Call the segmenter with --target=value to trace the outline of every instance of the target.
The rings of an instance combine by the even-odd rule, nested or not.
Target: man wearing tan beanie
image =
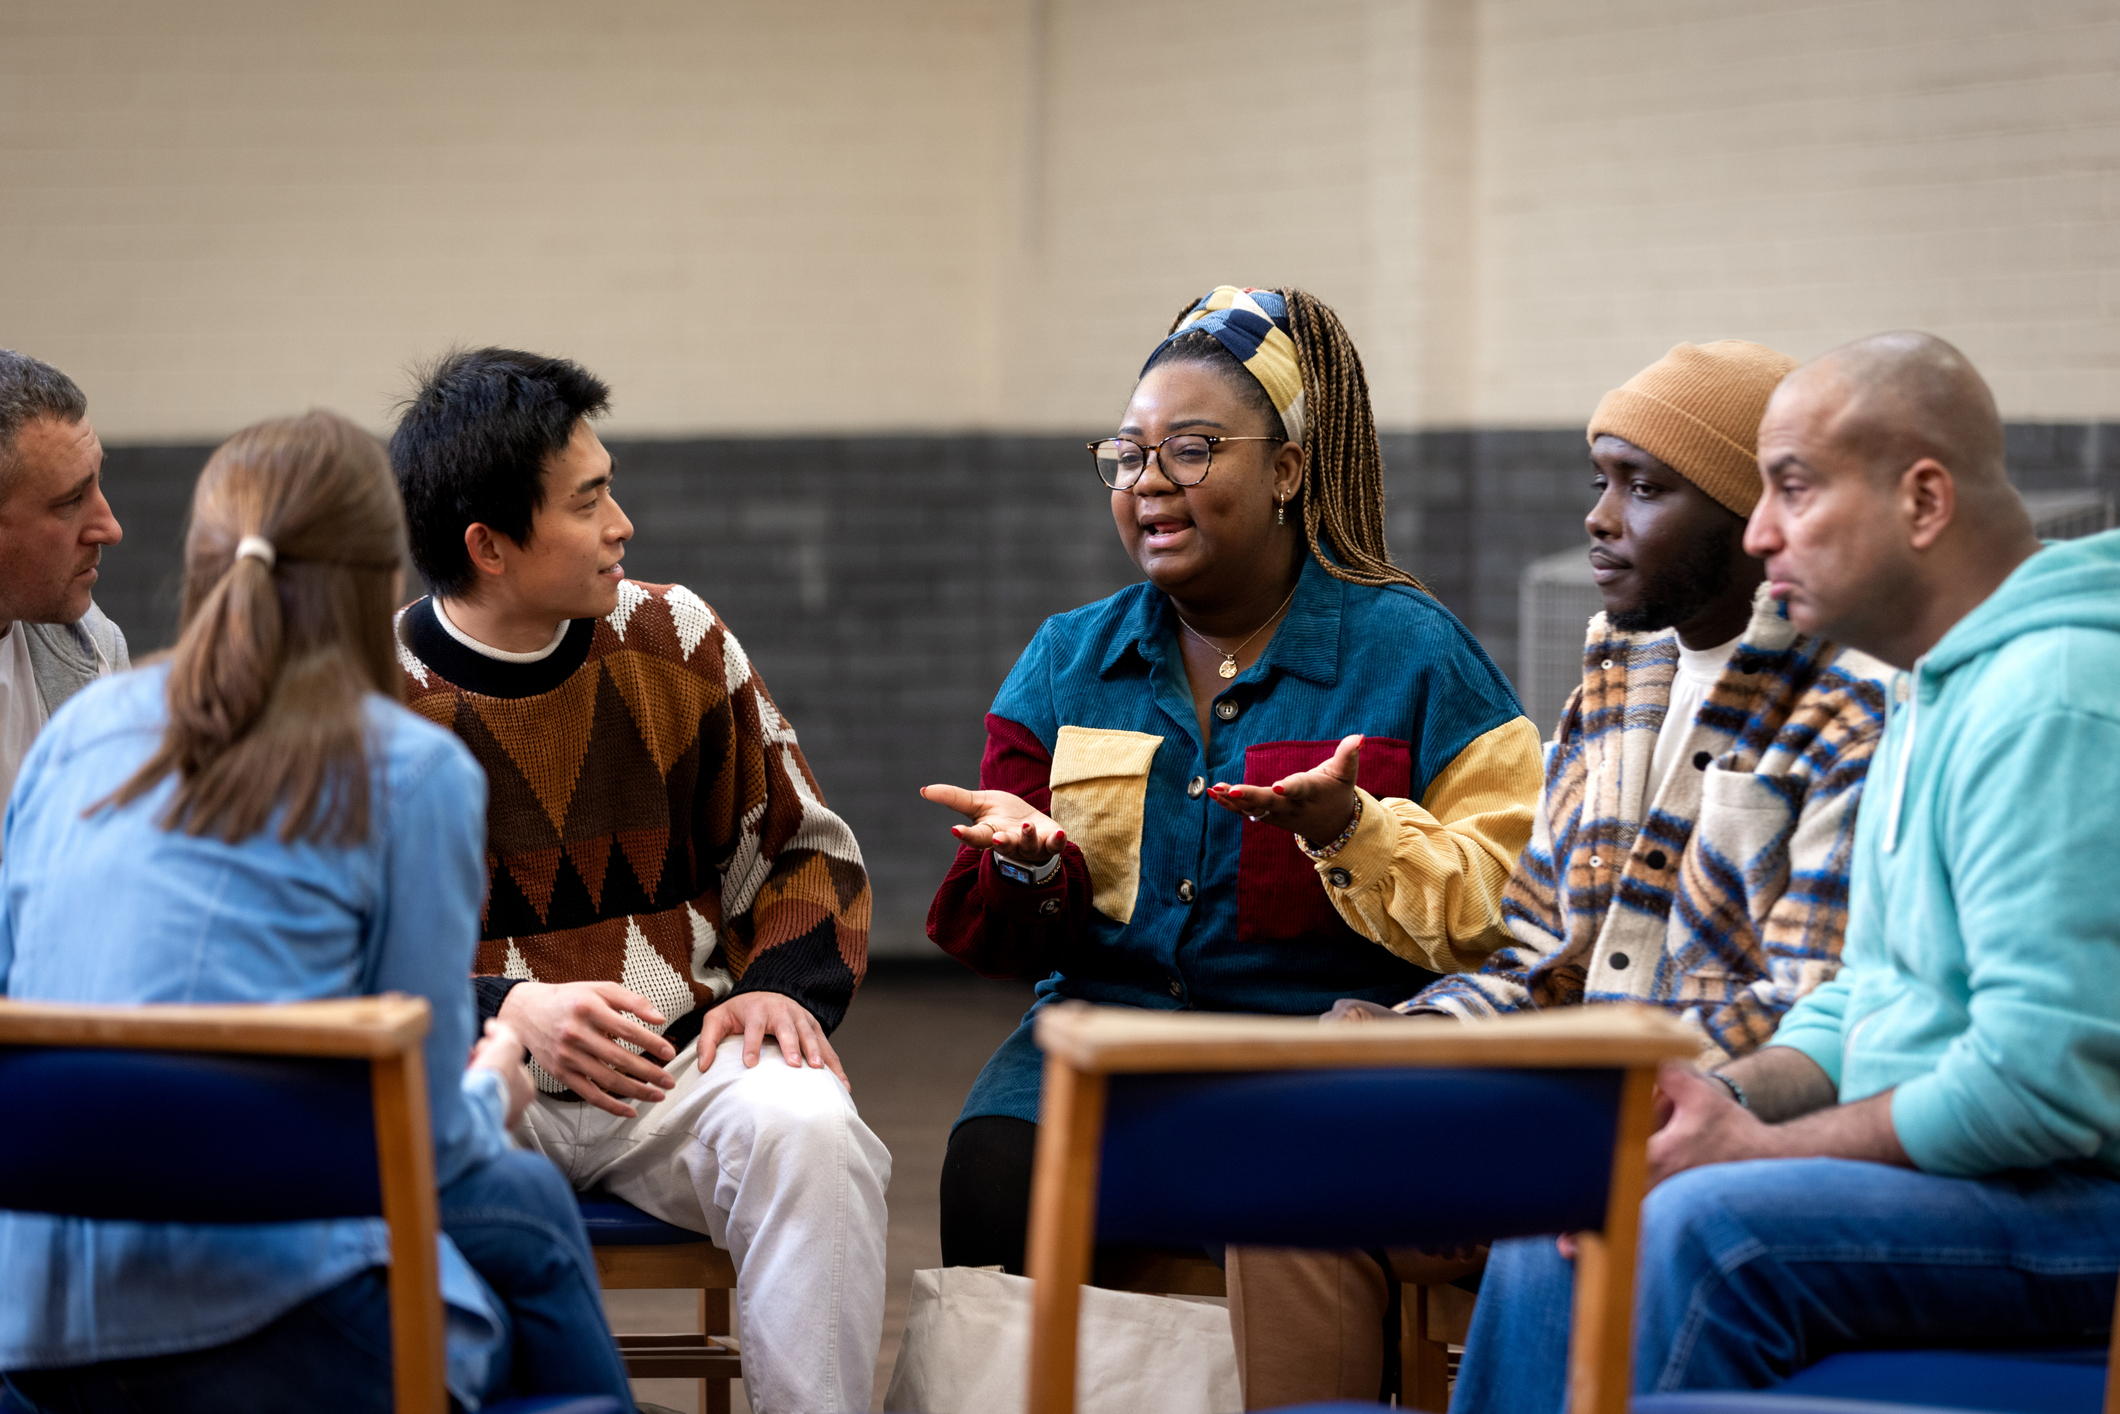
[[[1600,400],[1587,430],[1596,500],[1585,522],[1604,611],[1588,623],[1583,680],[1555,728],[1531,842],[1517,863],[1503,901],[1512,940],[1475,972],[1446,977],[1393,1010],[1343,1000],[1332,1016],[1347,1020],[1416,1016],[1473,1020],[1508,1012],[1604,1002],[1639,1002],[1671,1010],[1699,1031],[1702,1064],[1711,1068],[1759,1048],[1794,1001],[1833,975],[1839,964],[1856,802],[1884,718],[1886,666],[1865,656],[1798,633],[1763,587],[1764,565],[1743,551],[1746,520],[1760,496],[1755,437],[1770,394],[1797,361],[1756,344],[1733,340],[1677,347]],[[1391,1267],[1361,1255],[1232,1248],[1229,1281],[1247,1407],[1373,1395],[1388,1364],[1381,1327],[1394,1281],[1430,1284],[1453,1274],[1432,1259],[1396,1256]],[[1562,1393],[1523,1385],[1543,1365],[1520,1357],[1542,1337],[1490,1293],[1511,1284],[1514,1265],[1557,1260],[1551,1237],[1498,1243],[1489,1262],[1453,1409],[1559,1409]]]

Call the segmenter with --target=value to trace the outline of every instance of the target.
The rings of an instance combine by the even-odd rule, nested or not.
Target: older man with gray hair
[[[86,414],[86,397],[72,380],[50,365],[14,351],[0,349],[0,798],[10,790],[25,755],[50,714],[92,679],[130,666],[124,635],[92,602],[102,548],[120,542],[123,533],[100,488],[103,448]]]

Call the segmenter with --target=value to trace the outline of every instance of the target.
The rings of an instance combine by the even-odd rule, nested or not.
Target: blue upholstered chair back
[[[393,1202],[404,1206],[392,1223],[392,1336],[397,1408],[411,1414],[444,1409],[442,1312],[436,1262],[436,1205],[419,1043],[428,1025],[425,1000],[397,995],[273,1006],[81,1008],[0,1001],[0,1122],[0,1209],[100,1220],[211,1223],[258,1223],[386,1215],[382,1173],[392,1170]],[[606,1396],[545,1396],[487,1406],[487,1414],[619,1414],[619,1401]],[[141,1042],[133,1047],[96,1045],[115,1031]],[[379,1117],[394,1154],[378,1154]]]
[[[369,1065],[366,1060],[0,1045],[0,1208],[94,1219],[162,1222],[259,1223],[382,1214]],[[122,1097],[122,1111],[92,1097]]]
[[[1064,1002],[1041,1008],[1034,1035],[1046,1057],[1026,1268],[1033,1279],[1029,1414],[1074,1414],[1080,1284],[1089,1278],[1095,1239],[1332,1247],[1440,1247],[1565,1230],[1581,1234],[1571,1335],[1570,1409],[1575,1414],[1624,1414],[1634,1258],[1657,1064],[1697,1053],[1698,1037],[1671,1015],[1630,1007],[1576,1008],[1464,1026],[1447,1023],[1320,1027],[1313,1019],[1148,1011]]]
[[[1111,1075],[1108,1085],[1095,1230],[1101,1240],[1333,1247],[1450,1246],[1521,1235],[1600,1228],[1605,1220],[1623,1072],[1616,1070],[1367,1069]]]

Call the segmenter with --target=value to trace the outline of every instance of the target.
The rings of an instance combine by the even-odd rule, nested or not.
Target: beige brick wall
[[[0,0],[0,342],[48,356],[82,380],[108,437],[211,437],[255,417],[322,403],[382,425],[409,363],[458,341],[511,342],[578,355],[617,386],[616,428],[631,433],[1098,427],[1113,418],[1138,363],[1181,301],[1218,281],[1305,284],[1342,308],[1362,346],[1387,426],[1569,424],[1605,389],[1680,338],[1755,337],[1804,355],[1878,327],[1927,326],[1961,342],[1992,376],[2012,417],[2120,415],[2120,16],[2106,0],[1307,0],[778,0],[778,4],[433,0],[330,7],[251,0]]]
[[[1436,418],[1434,385],[1452,383],[1454,354],[1437,342],[1462,316],[1452,262],[1468,193],[1469,88],[1461,61],[1471,35],[1472,0],[1311,0],[1298,8],[1270,0],[1048,0],[1043,6],[1045,80],[1036,221],[1022,261],[1033,298],[1065,301],[1074,342],[1051,343],[1054,325],[1024,316],[1000,415],[1036,425],[1071,426],[1114,420],[1140,363],[1184,303],[1219,283],[1304,286],[1333,304],[1348,321],[1364,354],[1381,420],[1406,427]]]
[[[994,244],[987,180],[1010,76],[997,60],[1003,8],[980,0],[777,0],[770,4],[526,0],[373,0],[334,6],[255,0],[73,0],[57,5],[4,2],[0,18],[0,340],[47,356],[78,376],[114,436],[210,436],[259,416],[321,402],[380,423],[406,363],[460,341],[516,343],[578,355],[618,387],[617,422],[630,431],[945,426],[976,420],[981,350],[957,332],[980,323],[981,272]]]
[[[1479,40],[1478,375],[1470,412],[1481,422],[1574,422],[1601,392],[1679,339],[1749,336],[1803,357],[1881,328],[1923,326],[1959,343],[1993,381],[2006,415],[2034,420],[2120,414],[2120,8],[2104,0],[1482,0]]]

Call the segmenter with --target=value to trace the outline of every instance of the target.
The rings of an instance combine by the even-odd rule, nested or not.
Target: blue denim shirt
[[[434,1016],[425,1046],[438,1180],[444,1185],[506,1146],[497,1077],[464,1075],[476,1024],[469,979],[483,896],[486,780],[457,738],[377,694],[367,699],[372,785],[370,838],[354,847],[280,842],[276,823],[236,844],[160,828],[174,780],[120,809],[95,809],[153,753],[165,725],[166,665],[95,682],[55,714],[27,756],[7,809],[0,849],[0,993],[14,998],[94,1003],[288,1002],[399,990],[429,999]],[[97,1221],[0,1212],[0,1369],[70,1366],[214,1347],[239,1338],[367,1268],[388,1265],[388,1231],[380,1218],[225,1227]],[[506,1332],[498,1303],[445,1236],[443,1264],[452,1392],[473,1409]],[[127,1122],[123,1095],[95,1098],[115,1126]]]

